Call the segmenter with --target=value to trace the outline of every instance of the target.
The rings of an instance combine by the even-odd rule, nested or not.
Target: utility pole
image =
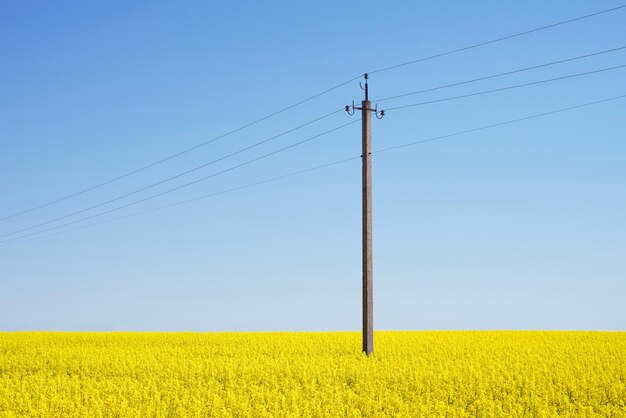
[[[364,91],[365,97],[361,107],[355,107],[354,102],[351,106],[347,105],[345,109],[348,114],[353,115],[356,110],[361,110],[362,116],[362,234],[362,342],[363,351],[369,356],[374,351],[373,338],[373,260],[372,237],[372,182],[371,159],[371,115],[372,111],[379,120],[384,116],[384,110],[378,111],[377,106],[373,109],[369,100],[368,81],[368,74],[364,74],[365,82],[364,86],[360,83],[361,87]]]

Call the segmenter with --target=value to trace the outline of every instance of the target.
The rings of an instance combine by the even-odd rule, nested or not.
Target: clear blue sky
[[[0,217],[7,216],[118,176],[237,127],[367,71],[450,50],[619,5],[619,1],[546,1],[492,2],[211,2],[5,3],[0,13]],[[381,329],[626,329],[626,295],[626,99],[381,154],[374,157],[375,327]],[[189,204],[53,236],[0,247],[0,330],[360,330],[360,164],[359,160]],[[432,87],[626,45],[625,10],[371,76],[372,98]],[[626,69],[399,111],[373,122],[374,149],[381,148],[624,94]],[[362,97],[357,81],[255,126],[128,178],[66,201],[0,223],[1,235],[88,207],[173,175],[322,115]],[[161,197],[88,221],[86,225],[360,154],[360,127],[356,124],[270,158]],[[399,105],[626,64],[626,52],[620,52],[388,102],[385,106]],[[342,113],[227,160],[100,209],[106,209],[188,182],[350,121],[350,117]]]

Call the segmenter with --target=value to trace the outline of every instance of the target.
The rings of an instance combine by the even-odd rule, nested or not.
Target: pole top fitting
[[[364,76],[365,82],[364,87],[360,81],[359,84],[361,88],[361,89],[365,91],[365,100],[367,101],[369,100],[368,87],[368,77],[369,79],[368,73],[365,73]]]

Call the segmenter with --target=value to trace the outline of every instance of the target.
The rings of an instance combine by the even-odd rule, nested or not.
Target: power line
[[[541,84],[571,78],[604,72],[624,68],[626,65],[621,65],[619,66],[611,67],[580,73],[532,82],[514,85],[495,89],[487,90],[461,95],[439,99],[404,105],[394,107],[385,109],[386,111],[390,111],[419,106],[442,102],[458,99],[476,96],[486,94],[503,91],[529,86]]]
[[[244,148],[227,155],[184,172],[152,184],[131,192],[83,209],[43,222],[0,235],[0,238],[10,236],[58,221],[105,205],[154,187],[205,167],[255,147],[320,120],[331,116],[342,110],[339,109],[297,127]],[[389,108],[385,111],[391,111],[441,102],[491,93],[529,86],[576,77],[598,73],[622,68],[626,67],[626,65],[612,67],[606,68],[554,78],[510,86],[445,98],[416,103]]]
[[[247,161],[212,174],[150,196],[101,212],[76,220],[20,236],[0,241],[0,244],[6,243],[64,227],[97,217],[138,204],[190,186],[250,164],[269,157],[292,148],[308,142],[358,122],[361,120],[357,119],[324,132],[300,141]]]
[[[555,110],[541,113],[529,116],[492,124],[479,127],[450,134],[430,138],[398,145],[385,148],[373,151],[373,154],[386,152],[420,144],[444,139],[470,133],[519,122],[564,112],[615,100],[626,98],[626,94],[605,99]]]
[[[108,200],[56,218],[0,235],[0,238],[12,235],[39,227],[86,212],[133,195],[160,185],[214,164],[271,141],[293,132],[307,126],[336,114],[344,110],[341,108],[288,130],[223,156],[175,175],[130,192]]]
[[[491,44],[537,32],[551,28],[567,24],[592,17],[626,8],[626,5],[619,6],[567,20],[540,27],[529,30],[506,36],[456,49],[430,56],[402,63],[368,72],[369,74],[373,74],[390,70],[441,57],[468,50]]]
[[[341,164],[346,162],[361,159],[360,155],[320,165],[297,171],[255,182],[242,185],[210,194],[197,197],[150,209],[142,211],[136,212],[90,224],[35,237],[12,243],[23,243],[54,236],[96,226],[137,216],[167,209],[229,193],[236,191],[253,187],[272,182],[295,176]]]
[[[14,241],[22,238],[15,238],[10,240],[0,241],[0,243],[5,245],[28,242],[39,239],[58,235],[107,223],[166,209],[202,200],[243,189],[249,188],[314,171],[356,160],[361,158],[361,156],[353,156],[301,170],[224,190],[190,199],[110,219],[57,232],[19,241]],[[625,94],[582,104],[540,113],[528,116],[482,126],[452,133],[419,140],[375,150],[371,153],[377,154],[396,150],[429,142],[437,141],[493,128],[560,113],[612,101],[626,98]],[[46,231],[40,231],[34,234],[42,233]]]
[[[20,216],[89,192],[125,178],[185,154],[199,148],[252,126],[323,95],[359,79],[361,76],[359,75],[306,98],[246,124],[225,133],[173,154],[106,181],[97,184],[59,198],[25,210],[0,218],[0,222]],[[525,35],[592,17],[626,8],[626,4],[616,7],[604,10],[567,20],[510,35],[456,49],[418,59],[371,71],[368,74],[373,74],[433,59],[513,38]]]
[[[287,111],[348,84],[360,78],[360,75],[349,80],[343,82],[274,112],[220,135],[173,154],[111,179],[59,198],[25,210],[0,218],[0,222],[38,210],[97,189],[143,171],[150,168],[168,161],[214,142],[236,133]]]
[[[615,48],[588,54],[579,56],[546,63],[514,70],[505,72],[482,77],[444,85],[397,95],[386,97],[381,99],[373,100],[376,103],[389,100],[438,90],[457,86],[504,76],[554,65],[600,55],[626,49],[626,45],[621,47]]]

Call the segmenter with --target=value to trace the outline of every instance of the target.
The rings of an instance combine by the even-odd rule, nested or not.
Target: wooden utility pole
[[[378,119],[384,117],[384,111],[380,111],[380,118],[377,108],[372,109],[369,99],[368,82],[368,75],[364,74],[365,86],[361,86],[366,95],[361,107],[346,106],[346,111],[350,114],[354,114],[355,110],[361,110],[362,114],[362,226],[362,340],[363,351],[369,356],[374,351],[373,338],[373,260],[372,237],[372,181],[371,158],[371,115],[373,111]]]

